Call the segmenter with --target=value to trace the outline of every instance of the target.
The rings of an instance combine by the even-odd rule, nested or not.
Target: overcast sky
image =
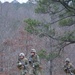
[[[25,3],[29,0],[16,0],[21,3]],[[11,2],[14,0],[0,0],[2,3],[7,2],[5,1]]]

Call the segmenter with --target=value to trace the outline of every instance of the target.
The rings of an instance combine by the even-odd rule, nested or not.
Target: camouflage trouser
[[[27,74],[27,70],[22,69],[21,71],[21,75],[26,75]]]
[[[30,68],[29,73],[31,75],[41,75],[41,73],[38,68]]]

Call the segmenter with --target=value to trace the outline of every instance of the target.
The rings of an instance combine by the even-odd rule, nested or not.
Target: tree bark
[[[53,65],[53,60],[50,60],[50,75],[52,75]]]

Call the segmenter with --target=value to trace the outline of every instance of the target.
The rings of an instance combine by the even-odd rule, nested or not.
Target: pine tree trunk
[[[50,75],[52,75],[52,74],[53,62],[54,61],[50,60]]]

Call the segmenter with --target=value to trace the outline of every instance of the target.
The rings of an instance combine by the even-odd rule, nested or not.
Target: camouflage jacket
[[[68,63],[70,64],[65,64],[64,67],[64,71],[67,73],[73,72],[71,71],[74,69],[74,65],[73,67],[72,63]]]
[[[27,69],[28,67],[28,59],[26,58],[22,59],[18,59],[17,66],[19,69]]]
[[[31,67],[39,67],[40,63],[40,60],[38,55],[37,54],[33,56],[30,56],[29,59],[29,63]]]

